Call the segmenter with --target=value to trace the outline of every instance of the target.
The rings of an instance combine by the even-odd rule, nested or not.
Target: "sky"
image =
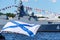
[[[26,6],[33,8],[33,10],[36,8],[43,10],[45,10],[47,13],[47,11],[50,12],[56,13],[60,13],[60,0],[21,0],[23,1],[23,5]],[[14,4],[17,5],[19,4],[19,0],[16,0],[16,4],[15,4],[15,0],[0,0],[0,9],[6,7],[11,6],[9,5],[14,5]],[[0,11],[6,13],[6,12],[17,13],[15,11],[18,9],[15,7],[10,8],[5,10]]]

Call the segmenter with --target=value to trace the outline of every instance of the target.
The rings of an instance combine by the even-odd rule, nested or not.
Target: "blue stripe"
[[[30,36],[34,35],[33,32],[24,27],[26,25],[21,24],[11,20],[12,23],[16,24],[18,26],[23,29],[24,31],[26,31]],[[27,24],[26,24],[27,25]]]
[[[21,24],[11,20],[12,23],[17,24],[15,26],[11,26],[4,28],[3,29],[3,30],[7,28],[10,28],[19,27],[23,29],[25,31],[31,36],[34,36],[33,32],[28,29],[25,27],[23,26],[26,26],[33,27],[27,24]]]
[[[8,28],[14,28],[18,26],[8,26],[10,27],[6,27],[1,30],[4,30]]]
[[[35,26],[33,24],[33,26],[26,24],[21,24],[11,20],[9,20],[15,24],[20,25],[31,27]]]

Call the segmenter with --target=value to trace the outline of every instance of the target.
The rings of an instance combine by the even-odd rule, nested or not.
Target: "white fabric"
[[[6,27],[9,27],[9,26],[14,26],[14,25],[17,25],[11,22],[8,22],[3,28],[1,31],[2,33],[3,31],[14,32],[16,33],[24,34],[30,36],[27,32],[23,30],[22,28],[19,27],[19,26],[18,27],[14,27],[14,28],[6,28]],[[36,33],[39,27],[40,27],[40,25],[35,25],[35,24],[28,24],[28,23],[20,22],[20,21],[14,21],[21,24],[28,24],[28,25],[31,25],[32,27],[24,26],[26,28],[34,33],[34,36]],[[4,29],[5,27],[6,29]],[[3,30],[4,29],[4,30]]]

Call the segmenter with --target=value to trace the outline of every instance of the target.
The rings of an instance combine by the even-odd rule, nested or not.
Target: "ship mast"
[[[17,11],[18,9],[18,14],[17,12],[18,16],[18,19],[19,21],[21,16],[22,18],[25,14],[24,7],[22,3],[22,0],[19,0],[19,3]]]

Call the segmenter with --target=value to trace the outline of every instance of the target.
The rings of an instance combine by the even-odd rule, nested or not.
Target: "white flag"
[[[1,31],[2,32],[10,32],[23,34],[30,36],[34,36],[37,32],[37,31],[40,26],[41,25],[30,24],[18,21],[11,21],[9,22],[5,25]]]

